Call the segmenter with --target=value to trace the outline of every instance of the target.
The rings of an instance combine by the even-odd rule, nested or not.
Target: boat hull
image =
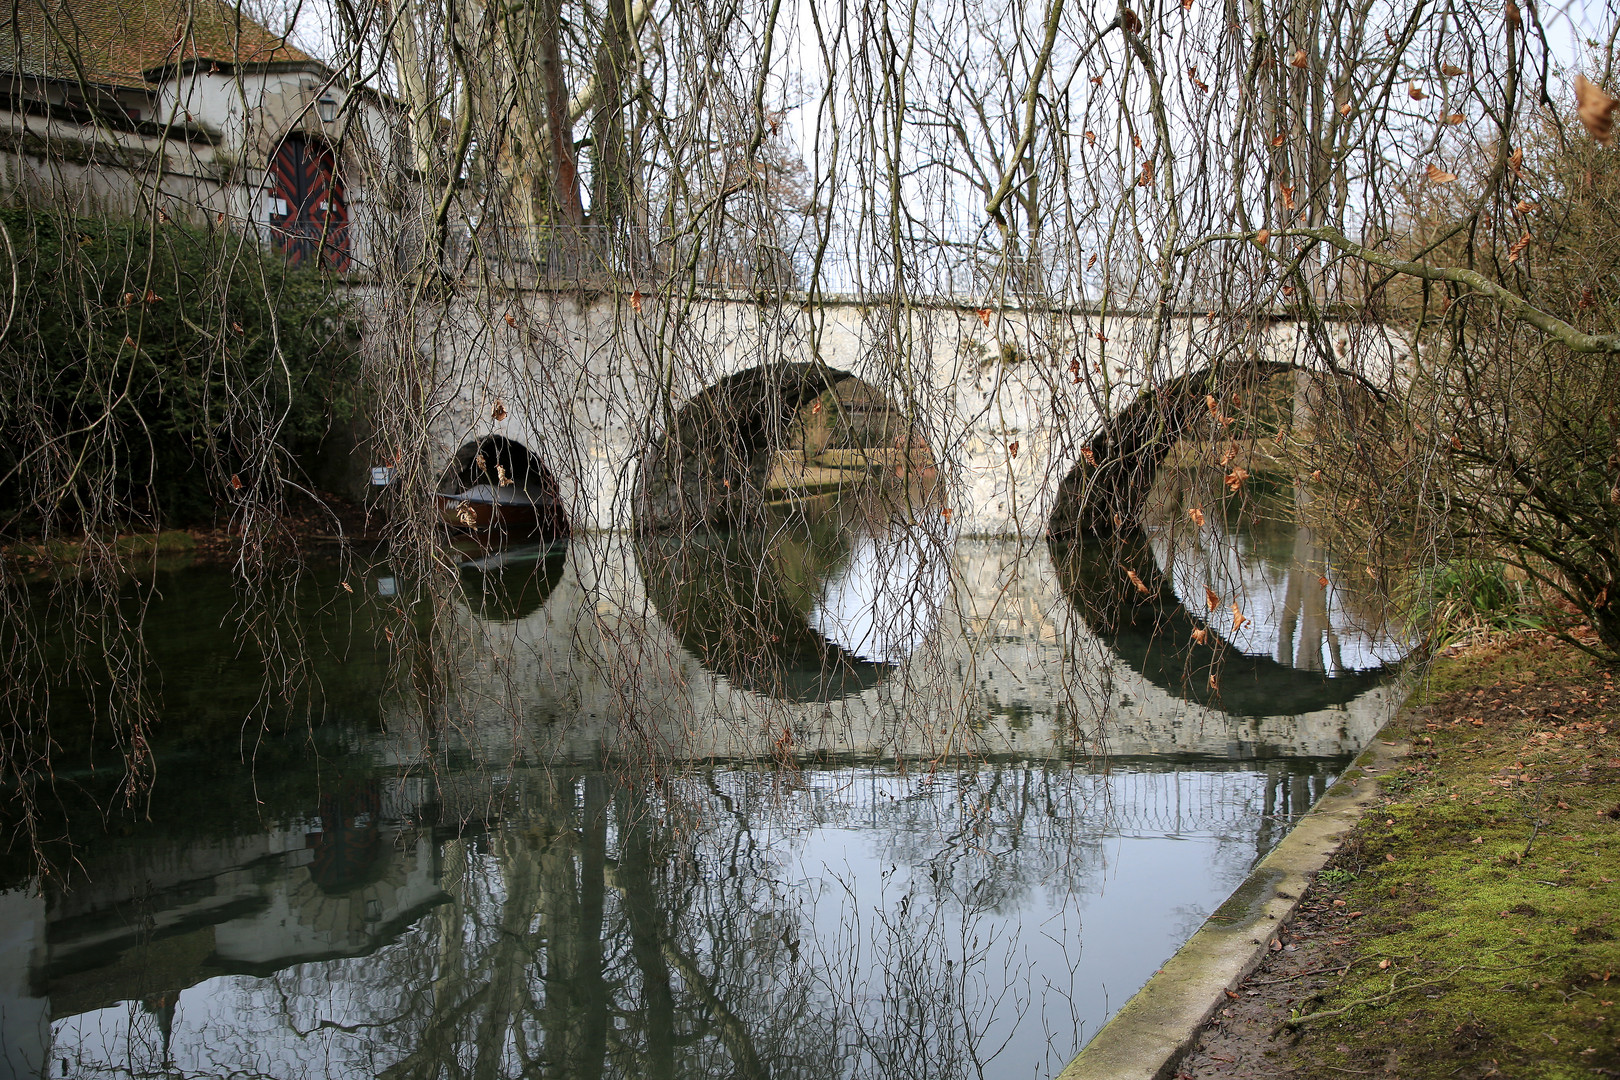
[[[440,493],[436,498],[441,519],[452,531],[479,536],[499,536],[509,539],[554,539],[568,536],[568,527],[560,506],[555,503],[477,501]]]

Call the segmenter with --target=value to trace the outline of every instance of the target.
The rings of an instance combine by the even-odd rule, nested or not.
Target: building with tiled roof
[[[64,204],[75,212],[149,215],[232,223],[259,231],[296,260],[317,259],[333,268],[348,269],[366,260],[364,219],[376,209],[368,203],[363,174],[391,164],[394,152],[385,113],[392,106],[373,93],[350,89],[335,71],[224,0],[18,0],[0,7],[0,161],[7,198]]]

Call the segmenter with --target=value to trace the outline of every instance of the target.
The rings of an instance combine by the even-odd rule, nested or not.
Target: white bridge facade
[[[684,402],[729,376],[774,364],[811,363],[860,378],[890,397],[927,440],[939,467],[953,526],[965,535],[1043,536],[1059,482],[1106,420],[1151,388],[1223,363],[1260,360],[1318,370],[1351,357],[1378,356],[1384,377],[1400,348],[1380,325],[1354,322],[1301,324],[1275,318],[1240,324],[1199,315],[1175,316],[1159,327],[1149,317],[1087,309],[1033,309],[972,304],[686,298],[537,290],[461,298],[416,324],[414,346],[428,379],[429,468],[445,467],[459,448],[486,435],[504,436],[535,452],[556,477],[570,521],[577,530],[627,530],[638,464]],[[385,309],[369,316],[374,332],[410,332]]]

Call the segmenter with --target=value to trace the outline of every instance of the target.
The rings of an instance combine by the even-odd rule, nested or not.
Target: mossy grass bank
[[[1407,709],[1380,737],[1411,743],[1412,753],[1381,781],[1382,797],[1314,883],[1274,961],[1250,977],[1179,1070],[1180,1075],[1397,1075],[1404,1078],[1620,1076],[1620,693],[1616,671],[1539,632],[1507,633],[1441,657]]]

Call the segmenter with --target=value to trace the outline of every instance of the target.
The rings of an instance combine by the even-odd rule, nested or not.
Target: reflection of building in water
[[[437,852],[431,836],[408,825],[427,789],[420,780],[387,782],[373,778],[343,783],[322,798],[316,814],[289,820],[260,834],[219,837],[205,832],[123,844],[107,841],[83,856],[71,889],[53,881],[38,895],[25,890],[0,894],[0,907],[18,909],[34,926],[24,956],[21,941],[0,944],[0,968],[21,960],[26,981],[1,990],[7,1014],[40,1013],[53,1023],[135,1002],[165,1025],[183,990],[234,973],[275,971],[293,964],[370,954],[440,900]],[[42,1032],[14,1031],[13,1015],[3,1021],[8,1062],[17,1076],[41,1075],[18,1064],[43,1062]]]
[[[1189,610],[1204,615],[1229,645],[1247,655],[1270,657],[1291,668],[1334,675],[1377,669],[1401,660],[1411,646],[1391,625],[1388,605],[1374,584],[1340,572],[1312,528],[1297,521],[1295,505],[1308,497],[1296,483],[1293,500],[1280,500],[1280,505],[1234,511],[1235,524],[1212,511],[1200,528],[1168,510],[1149,521],[1154,557],[1170,581],[1175,594]],[[1244,617],[1240,626],[1234,626],[1233,603]],[[1211,611],[1209,597],[1218,597],[1218,605]]]

